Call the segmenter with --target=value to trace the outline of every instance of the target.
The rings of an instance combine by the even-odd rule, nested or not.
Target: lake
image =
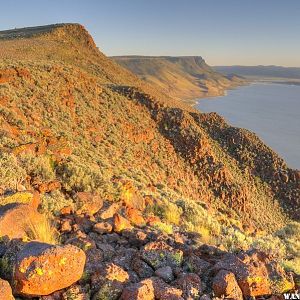
[[[234,90],[229,90],[225,96],[200,99],[196,107],[203,112],[216,112],[223,116],[231,125],[248,129],[256,133],[260,138],[283,158],[291,168],[300,169],[300,86],[283,84],[253,83],[252,84],[238,88]]]

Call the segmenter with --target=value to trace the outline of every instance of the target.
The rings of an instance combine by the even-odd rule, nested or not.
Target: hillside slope
[[[141,256],[146,251],[154,251],[162,247],[161,251],[192,246],[184,251],[185,258],[196,248],[198,239],[222,246],[222,255],[216,249],[213,258],[209,257],[210,247],[194,251],[209,261],[210,273],[205,282],[207,289],[211,292],[211,278],[217,272],[212,266],[224,253],[224,259],[232,258],[226,251],[244,250],[253,246],[264,249],[282,250],[281,257],[293,270],[299,261],[297,250],[297,222],[290,224],[291,219],[300,221],[300,172],[287,167],[284,161],[255,135],[247,130],[231,127],[217,113],[204,114],[154,88],[108,58],[97,49],[90,35],[80,24],[61,24],[31,29],[23,29],[0,32],[0,203],[5,205],[14,199],[24,200],[24,190],[33,192],[41,197],[39,208],[48,213],[59,215],[57,223],[64,243],[72,243],[83,248],[88,258],[87,269],[99,259],[101,268],[106,261],[131,270],[122,257],[121,262],[113,259],[116,254],[138,249]],[[80,283],[82,288],[87,282],[94,290],[102,279],[96,267],[95,275],[83,277]],[[152,276],[149,272],[129,279],[131,284]],[[105,229],[90,230],[100,221],[105,222]],[[136,233],[123,215],[133,219],[137,236],[131,236]],[[144,244],[157,238],[159,245],[154,245],[144,248]],[[96,215],[100,206],[111,211]],[[173,260],[181,266],[181,256],[174,255]],[[134,270],[150,270],[141,261],[142,267],[137,266]],[[191,263],[187,262],[180,272],[187,272]],[[4,271],[0,256],[0,277]],[[133,230],[130,232],[119,233],[125,228]],[[281,234],[289,231],[289,239]],[[98,203],[96,211],[92,199]],[[147,228],[142,218],[147,218]],[[138,210],[137,217],[131,215]],[[244,290],[245,295],[249,297],[249,292]],[[111,266],[109,271],[117,271]],[[260,290],[256,295],[264,295]],[[170,234],[162,236],[159,232]]]
[[[159,88],[163,89],[165,92],[173,97],[185,100],[198,98],[208,96],[215,96],[224,94],[226,89],[245,83],[241,77],[235,76],[225,76],[217,72],[207,65],[202,57],[198,56],[174,57],[164,56],[160,57],[142,56],[117,56],[111,58],[144,80]]]

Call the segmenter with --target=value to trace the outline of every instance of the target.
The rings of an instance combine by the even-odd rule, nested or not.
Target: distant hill
[[[256,77],[279,78],[296,79],[300,79],[300,67],[294,67],[268,66],[264,66],[261,65],[257,66],[217,66],[213,67],[216,71],[220,72],[226,75],[234,73],[243,76],[248,77],[246,76]]]
[[[142,79],[153,85],[162,89],[171,96],[185,100],[207,96],[215,96],[224,94],[224,90],[243,83],[243,78],[236,76],[225,76],[217,72],[209,66],[208,66],[203,58],[199,56],[182,56],[178,57],[164,56],[117,56],[111,58],[118,63],[137,75]]]

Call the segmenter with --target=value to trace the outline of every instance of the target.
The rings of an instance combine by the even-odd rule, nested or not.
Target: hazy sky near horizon
[[[247,65],[267,65],[300,66],[300,0],[151,0],[8,0],[0,0],[0,30],[64,22],[73,22],[83,24],[93,36],[98,47],[107,55],[127,55],[131,54],[148,55],[201,55],[210,65],[230,65],[234,64]]]

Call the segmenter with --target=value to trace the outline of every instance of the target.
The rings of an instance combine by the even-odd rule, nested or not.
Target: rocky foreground
[[[296,289],[293,274],[285,272],[271,256],[255,249],[233,253],[226,252],[222,246],[216,247],[197,242],[197,236],[191,233],[174,232],[171,236],[157,229],[161,223],[159,217],[145,216],[144,209],[138,209],[124,203],[104,202],[98,196],[87,193],[79,193],[83,206],[75,212],[69,207],[64,207],[55,221],[60,237],[60,246],[37,241],[24,241],[24,237],[34,222],[39,225],[41,215],[37,210],[38,203],[36,197],[29,203],[10,203],[2,206],[0,210],[0,226],[2,235],[7,234],[1,239],[0,254],[0,272],[1,276],[0,287],[0,299],[13,299],[18,296],[24,299],[35,297],[45,300],[72,299],[122,299],[126,300],[141,299],[201,299],[205,300],[221,298],[236,299],[247,299],[251,297],[268,298]]]

